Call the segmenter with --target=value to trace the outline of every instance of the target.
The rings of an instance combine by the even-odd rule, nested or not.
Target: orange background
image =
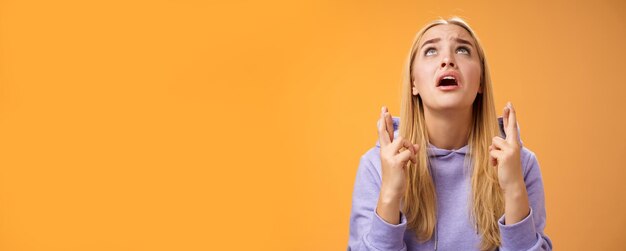
[[[459,15],[466,18],[482,39],[492,71],[499,114],[507,100],[517,108],[524,143],[537,154],[544,178],[548,219],[546,231],[558,250],[617,250],[626,247],[626,173],[624,161],[626,80],[624,76],[626,55],[626,6],[623,1],[590,1],[586,3],[529,1],[519,3],[380,1],[235,1],[229,3],[194,1],[0,1],[0,250],[346,250],[352,190],[359,157],[376,142],[375,125],[381,105],[387,105],[395,116],[399,110],[400,73],[414,33],[426,22],[439,16]]]

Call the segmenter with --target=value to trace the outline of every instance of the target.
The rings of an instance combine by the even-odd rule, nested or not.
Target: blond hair
[[[500,246],[501,240],[497,220],[504,212],[504,206],[503,195],[499,185],[496,169],[489,164],[489,148],[492,138],[499,135],[499,127],[496,115],[491,80],[488,67],[480,41],[466,22],[462,18],[454,17],[449,19],[441,19],[430,22],[421,29],[414,38],[405,66],[402,81],[402,89],[399,134],[413,143],[421,146],[418,151],[418,163],[408,163],[407,188],[402,201],[403,211],[407,218],[409,228],[416,232],[418,240],[423,241],[431,239],[436,226],[436,197],[435,190],[429,167],[427,148],[429,141],[424,115],[424,108],[420,95],[412,95],[412,67],[418,47],[418,43],[427,30],[437,25],[446,24],[458,25],[468,31],[475,41],[477,51],[482,68],[480,84],[483,92],[478,94],[473,104],[473,116],[469,136],[469,151],[464,163],[471,163],[472,173],[471,179],[472,189],[472,202],[470,214],[477,231],[483,237],[479,248],[486,251]]]

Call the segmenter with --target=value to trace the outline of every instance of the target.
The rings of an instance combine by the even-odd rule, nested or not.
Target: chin
[[[465,109],[472,106],[473,102],[469,102],[469,103],[465,100],[456,99],[452,98],[444,98],[446,99],[437,100],[436,104],[430,107],[435,110],[454,110]]]

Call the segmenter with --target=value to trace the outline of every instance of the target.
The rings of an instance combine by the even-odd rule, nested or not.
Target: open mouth
[[[437,86],[458,86],[458,84],[456,78],[452,76],[444,76],[439,82]]]

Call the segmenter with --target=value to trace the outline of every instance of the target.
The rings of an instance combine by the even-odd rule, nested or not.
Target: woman
[[[545,210],[543,185],[538,163],[534,153],[523,146],[520,139],[515,110],[509,102],[504,109],[502,118],[497,118],[489,70],[481,44],[471,28],[460,17],[428,23],[415,38],[407,60],[403,80],[400,118],[393,117],[384,106],[378,124],[378,143],[361,157],[354,188],[350,225],[349,250],[552,250],[552,242],[544,233],[546,215]]]

